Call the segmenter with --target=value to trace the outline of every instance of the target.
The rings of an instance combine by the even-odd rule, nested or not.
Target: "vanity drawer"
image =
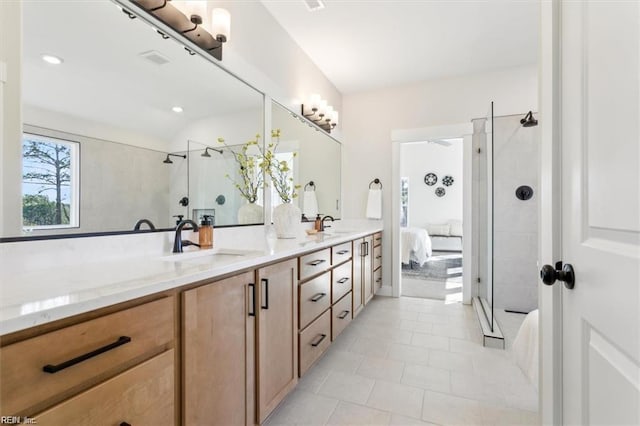
[[[342,298],[342,299],[332,306],[332,341],[341,333],[352,320],[352,293],[349,293]]]
[[[325,272],[325,273],[299,286],[300,303],[299,310],[299,319],[300,329],[304,328],[324,311],[330,307],[331,303],[331,272]]]
[[[87,387],[106,379],[139,362],[173,346],[174,332],[174,297],[166,297],[161,299],[64,328],[0,348],[0,378],[1,386],[0,403],[4,412],[13,415],[32,415],[34,409],[39,410],[58,402]]]
[[[373,245],[374,247],[379,246],[382,244],[382,232],[378,232],[378,233],[373,234]]]
[[[379,268],[374,271],[373,275],[374,285],[374,293],[375,293],[381,288],[382,284],[382,268]]]
[[[331,265],[331,252],[329,248],[321,250],[302,256],[299,259],[299,280],[304,280],[310,277],[318,274],[329,269]]]
[[[373,250],[373,269],[375,270],[381,266],[382,264],[382,247],[380,246],[375,246]]]
[[[300,359],[299,366],[300,378],[305,373],[330,345],[331,339],[331,310],[328,310],[308,327],[300,333],[299,341],[300,347]]]
[[[145,362],[41,413],[34,416],[38,423],[44,425],[139,425],[173,425],[175,417],[174,408],[174,350],[172,349]]]
[[[332,265],[337,265],[347,260],[352,258],[352,242],[349,242],[338,245],[331,247],[332,257]]]
[[[332,303],[336,303],[340,299],[348,292],[352,290],[352,261],[347,262],[333,269],[332,274]]]

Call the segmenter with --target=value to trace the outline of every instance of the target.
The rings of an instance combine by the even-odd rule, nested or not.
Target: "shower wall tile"
[[[523,128],[519,122],[521,116],[496,117],[494,124],[494,265],[493,299],[495,308],[516,310],[527,312],[537,308],[537,293],[538,279],[537,262],[538,248],[537,244],[538,210],[538,154],[539,140],[537,127]],[[534,196],[529,200],[523,201],[516,198],[515,191],[521,185],[528,185],[534,189]]]

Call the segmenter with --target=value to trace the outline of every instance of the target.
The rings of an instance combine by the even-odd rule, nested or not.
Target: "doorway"
[[[402,144],[400,148],[401,213],[400,220],[402,296],[417,297],[442,300],[446,303],[462,303],[463,271],[463,228],[463,138],[446,138],[407,143]]]

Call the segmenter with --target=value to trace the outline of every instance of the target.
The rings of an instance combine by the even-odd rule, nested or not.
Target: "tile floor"
[[[270,426],[285,425],[499,425],[532,425],[538,423],[536,391],[505,351],[482,347],[479,326],[471,306],[429,299],[376,297],[336,340],[326,353],[300,381],[298,385],[265,423]]]

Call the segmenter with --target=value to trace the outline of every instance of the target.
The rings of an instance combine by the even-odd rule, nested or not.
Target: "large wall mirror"
[[[264,98],[262,94],[199,55],[191,55],[174,39],[165,39],[142,19],[130,19],[110,0],[95,0],[88,2],[51,1],[43,2],[23,2],[22,101],[23,132],[22,145],[22,207],[22,226],[4,224],[4,237],[131,231],[138,225],[142,229],[171,229],[180,217],[198,220],[202,214],[215,215],[215,226],[263,223],[263,212],[239,219],[238,212],[247,202],[234,185],[234,171],[238,167],[230,151],[263,132]],[[224,147],[217,139],[225,138]]]
[[[319,128],[310,124],[307,120],[288,110],[276,102],[272,102],[272,128],[280,130],[279,142],[277,146],[276,153],[280,159],[292,163],[292,176],[295,182],[300,185],[299,194],[297,198],[298,206],[309,220],[314,219],[315,214],[330,215],[336,219],[340,219],[341,205],[341,144]],[[280,201],[278,195],[272,193],[272,205],[277,206]]]

